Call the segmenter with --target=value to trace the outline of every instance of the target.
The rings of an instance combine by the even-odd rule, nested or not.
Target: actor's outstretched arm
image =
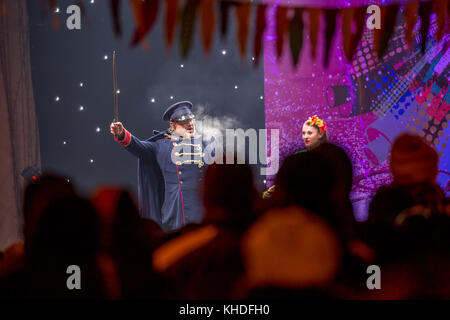
[[[112,122],[110,128],[111,133],[115,136],[115,140],[119,142],[128,151],[134,155],[140,158],[144,159],[150,155],[148,154],[154,154],[158,145],[153,142],[145,141],[140,140],[134,136],[127,130],[123,126],[121,122]]]

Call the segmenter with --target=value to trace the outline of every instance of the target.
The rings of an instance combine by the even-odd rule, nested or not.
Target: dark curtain
[[[35,166],[40,167],[40,155],[38,126],[36,117],[31,75],[28,20],[26,0],[0,0],[3,6],[0,15],[0,250],[21,238],[22,234],[22,200],[25,181],[21,174],[24,169],[29,166]]]

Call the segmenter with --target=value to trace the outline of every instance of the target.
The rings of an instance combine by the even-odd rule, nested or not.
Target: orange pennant
[[[382,29],[374,29],[374,48],[377,53],[379,59],[385,54],[389,41],[394,30],[397,14],[399,9],[399,5],[393,4],[394,5],[382,6],[381,9],[381,23]]]
[[[259,59],[262,48],[263,41],[263,37],[266,26],[266,21],[265,12],[267,7],[268,6],[264,4],[260,4],[257,9],[256,26],[255,36],[254,43],[254,66],[257,67],[259,63]]]
[[[351,61],[352,55],[351,49],[352,47],[352,23],[354,18],[355,12],[355,8],[345,8],[341,10],[342,22],[342,26],[343,44],[344,52],[347,59],[347,60]]]
[[[201,30],[202,40],[203,46],[207,54],[209,53],[211,48],[213,37],[215,26],[215,0],[202,0],[200,5],[201,19]]]
[[[352,60],[354,52],[358,45],[362,35],[364,26],[364,22],[365,8],[362,7],[358,8],[346,8],[341,10],[342,18],[342,24],[343,42],[344,52],[346,57],[348,61]],[[352,25],[354,22],[356,25],[356,31],[352,33]]]
[[[326,9],[325,12],[325,19],[326,23],[325,32],[326,44],[324,60],[324,66],[327,67],[329,62],[329,56],[332,42],[336,27],[336,20],[338,12],[338,10],[336,9]]]
[[[165,10],[165,37],[166,47],[171,50],[173,43],[174,37],[178,16],[179,8],[178,4],[178,0],[166,0],[165,3],[166,3]]]
[[[1,15],[4,16],[5,16],[7,12],[6,1],[7,0],[2,0],[1,7]]]
[[[446,0],[433,0],[434,10],[436,14],[437,22],[437,26],[438,26],[436,34],[437,36],[437,40],[439,41],[442,39],[446,21],[448,9],[448,1]]]
[[[413,36],[412,32],[417,21],[417,12],[419,4],[419,1],[414,1],[416,2],[412,2],[405,4],[404,12],[405,28],[405,40],[409,48],[411,48],[411,47]]]
[[[286,31],[287,31],[288,21],[287,15],[288,11],[288,7],[278,6],[276,10],[276,39],[277,57],[280,58],[283,52],[284,38]]]
[[[158,12],[159,2],[158,0],[129,0],[132,6],[135,18],[136,23],[136,27],[134,35],[130,46],[134,46],[139,43],[152,28],[156,20]]]
[[[311,45],[311,54],[313,59],[315,59],[316,55],[316,50],[318,37],[319,25],[321,9],[317,8],[309,8],[307,10],[309,14],[309,37]]]
[[[236,6],[236,13],[238,25],[238,40],[240,53],[242,58],[245,59],[245,56],[247,44],[247,39],[249,31],[249,21],[251,9],[251,4],[247,2],[244,2]]]

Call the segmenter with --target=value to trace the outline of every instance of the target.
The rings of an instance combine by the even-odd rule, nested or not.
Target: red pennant
[[[122,31],[119,15],[120,15],[119,8],[120,10],[120,0],[110,0],[110,8],[112,15],[113,19],[114,31],[117,36],[120,36]]]
[[[254,41],[254,66],[257,67],[259,63],[260,54],[262,50],[262,45],[264,40],[263,37],[266,26],[266,21],[265,12],[267,7],[268,6],[264,4],[260,4],[257,9],[256,26],[255,36]]]
[[[131,46],[134,46],[139,43],[152,28],[156,20],[158,12],[159,2],[158,0],[130,0],[133,10],[135,18],[136,24],[137,25],[135,31],[133,38],[131,42]]]
[[[293,63],[296,68],[299,58],[303,43],[303,34],[304,24],[302,15],[304,10],[301,8],[295,8],[295,13],[289,24],[290,45]]]
[[[421,22],[420,30],[421,42],[421,50],[422,54],[425,52],[428,33],[430,21],[430,17],[432,10],[432,2],[420,2],[418,11]]]
[[[326,44],[324,62],[324,66],[327,67],[329,62],[329,53],[331,49],[331,46],[333,37],[336,27],[336,19],[338,11],[337,9],[328,9],[326,10],[325,11],[326,25],[325,29]]]
[[[201,15],[201,29],[202,41],[204,49],[207,54],[210,52],[211,47],[214,33],[215,25],[215,0],[202,0],[200,7]]]
[[[435,14],[436,12],[437,24],[438,28],[436,34],[438,42],[442,39],[446,21],[448,8],[448,1],[446,0],[434,0],[433,2],[434,8]]]
[[[354,21],[356,21],[356,30],[354,34],[352,36],[351,51],[349,53],[349,58],[350,56],[349,62],[353,57],[354,53],[362,37],[364,29],[366,23],[365,18],[366,8],[362,7],[358,8],[357,7],[354,16]]]
[[[277,35],[276,39],[277,57],[280,58],[282,54],[283,50],[284,40],[284,36],[287,30],[288,21],[287,16],[288,11],[288,7],[278,6],[276,10],[276,35]]]
[[[388,47],[388,44],[394,30],[395,25],[398,11],[399,9],[399,5],[396,4],[382,7],[381,8],[381,23],[382,29],[375,29],[375,33],[374,35],[376,39],[376,44],[375,48],[379,59],[381,59],[385,53]]]
[[[165,10],[165,37],[166,47],[171,50],[173,43],[174,37],[177,21],[179,8],[178,4],[178,0],[166,0],[165,3],[166,3]]]
[[[311,45],[311,55],[314,60],[316,56],[316,50],[318,37],[319,25],[321,9],[317,8],[309,8],[307,10],[309,14],[309,37]]]
[[[416,2],[412,2],[405,4],[404,12],[405,28],[405,41],[410,49],[413,37],[413,36],[412,32],[417,21],[417,12],[419,4],[418,1],[414,1]]]
[[[358,45],[363,33],[363,29],[365,24],[364,18],[365,12],[365,8],[362,7],[358,8],[346,8],[341,11],[342,15],[342,31],[344,39],[343,45],[345,55],[348,61],[351,61],[354,53]],[[354,22],[356,25],[356,31],[352,33],[352,25]]]
[[[1,15],[4,16],[5,16],[7,12],[6,1],[7,0],[2,0],[1,3]]]
[[[246,50],[247,46],[247,41],[249,30],[249,21],[251,9],[251,3],[243,2],[236,7],[236,14],[238,25],[238,41],[240,54],[242,59],[245,59]]]

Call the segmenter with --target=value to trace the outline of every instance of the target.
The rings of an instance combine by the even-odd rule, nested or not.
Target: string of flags
[[[132,47],[142,44],[154,26],[159,14],[163,15],[166,49],[171,51],[175,39],[176,29],[180,27],[179,38],[182,58],[188,58],[198,19],[201,41],[205,54],[210,53],[216,27],[220,27],[220,36],[222,40],[227,36],[230,18],[235,18],[237,27],[236,39],[242,60],[246,57],[250,33],[250,23],[255,23],[253,45],[254,66],[258,66],[267,25],[267,8],[276,5],[265,3],[255,3],[249,0],[236,1],[230,0],[123,0],[132,7],[136,27],[130,43]],[[332,41],[336,32],[337,18],[342,19],[341,30],[343,37],[343,47],[346,58],[351,61],[365,28],[368,17],[367,7],[325,8],[301,7],[280,5],[275,7],[276,31],[276,57],[282,57],[285,40],[289,42],[293,65],[297,66],[305,38],[310,42],[311,56],[316,59],[320,24],[322,14],[325,22],[324,30],[325,44],[324,66],[328,65]],[[393,33],[397,16],[402,10],[405,26],[405,40],[410,48],[413,38],[413,31],[416,24],[420,24],[420,45],[423,53],[426,46],[427,37],[430,26],[430,16],[435,12],[437,28],[436,35],[438,42],[442,39],[450,8],[447,0],[432,0],[428,1],[413,1],[402,4],[379,5],[381,28],[375,28],[373,36],[373,50],[381,59],[387,51],[389,41]],[[122,0],[109,0],[113,28],[117,37],[121,36],[122,30],[120,18],[120,8]],[[58,0],[47,0],[52,11],[58,6]],[[54,28],[58,27],[55,19],[53,23]],[[77,2],[82,6],[81,1]],[[249,21],[253,17],[254,21]]]

